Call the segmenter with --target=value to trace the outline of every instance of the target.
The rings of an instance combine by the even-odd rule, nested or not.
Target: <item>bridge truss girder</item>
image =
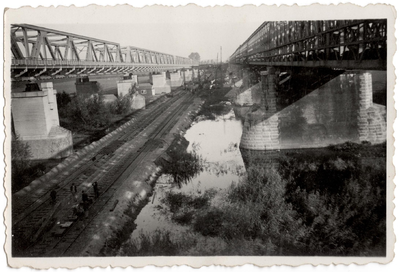
[[[187,68],[195,65],[190,59],[131,46],[122,47],[117,43],[102,40],[98,39],[37,26],[25,24],[15,24],[11,26],[12,77],[15,78],[23,72],[24,76],[34,76],[45,69],[46,73],[40,73],[40,75],[57,75],[57,77],[68,76],[73,76],[84,71],[91,71],[94,73],[107,71],[107,73],[121,73],[126,70],[135,71],[147,71],[151,72]]]
[[[344,20],[340,21],[301,21],[265,22],[240,46],[230,58],[230,62],[238,64],[296,66],[340,68],[349,69],[386,69],[386,56],[387,24],[386,20]]]
[[[14,59],[46,60],[85,61],[106,62],[121,62],[121,54],[120,45],[116,43],[88,37],[32,25],[24,24],[16,24],[11,26],[11,40]]]

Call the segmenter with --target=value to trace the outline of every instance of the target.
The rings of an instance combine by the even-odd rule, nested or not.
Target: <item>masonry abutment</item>
[[[263,150],[280,149],[279,131],[279,118],[275,115],[276,111],[276,75],[274,67],[270,67],[265,71],[261,71],[261,87],[262,97],[261,102],[257,109],[254,109],[246,115],[241,140],[240,147],[245,149],[256,150]]]

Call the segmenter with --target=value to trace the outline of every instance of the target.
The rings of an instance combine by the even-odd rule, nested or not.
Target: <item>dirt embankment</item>
[[[114,256],[118,254],[118,250],[121,244],[130,238],[131,234],[136,227],[134,222],[141,210],[150,200],[153,193],[153,188],[160,174],[160,170],[154,162],[164,154],[167,150],[183,143],[178,136],[183,136],[184,132],[189,128],[194,118],[200,109],[202,102],[200,98],[195,98],[193,102],[185,112],[181,116],[169,133],[163,139],[164,144],[157,149],[150,152],[141,163],[141,167],[136,168],[129,176],[121,187],[116,190],[114,199],[119,201],[111,213],[107,207],[96,217],[96,219],[90,224],[94,224],[95,228],[88,228],[93,230],[89,231],[75,244],[77,255],[82,256]]]

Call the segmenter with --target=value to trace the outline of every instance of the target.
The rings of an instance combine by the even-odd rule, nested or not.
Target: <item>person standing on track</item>
[[[83,207],[85,219],[87,219],[89,215],[89,198],[86,192],[84,191],[82,191],[82,197]]]
[[[88,203],[89,201],[89,199],[87,193],[84,191],[82,191],[82,202],[84,203]]]
[[[50,194],[51,198],[52,205],[53,204],[55,204],[56,203],[57,193],[55,190],[52,190]]]
[[[73,182],[70,188],[70,192],[71,191],[73,198],[74,196],[74,198],[76,202],[78,198],[77,195],[77,187]]]
[[[92,185],[94,192],[95,198],[98,198],[99,196],[98,183],[96,182],[95,181]]]

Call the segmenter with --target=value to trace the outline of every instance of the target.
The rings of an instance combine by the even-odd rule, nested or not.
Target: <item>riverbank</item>
[[[201,104],[201,99],[195,98],[193,102],[185,111],[176,122],[172,129],[163,137],[163,140],[157,148],[147,153],[145,157],[140,163],[141,167],[137,167],[128,175],[124,177],[124,182],[115,192],[112,201],[98,214],[94,220],[90,223],[93,227],[88,227],[85,231],[68,251],[66,255],[77,256],[93,256],[112,255],[119,244],[125,238],[122,236],[126,231],[131,229],[136,215],[147,202],[153,191],[154,183],[159,174],[159,169],[154,163],[166,150],[173,142],[177,135],[181,134],[189,127]],[[150,130],[153,129],[151,127],[144,129],[132,144],[134,148],[140,149],[145,143]]]

